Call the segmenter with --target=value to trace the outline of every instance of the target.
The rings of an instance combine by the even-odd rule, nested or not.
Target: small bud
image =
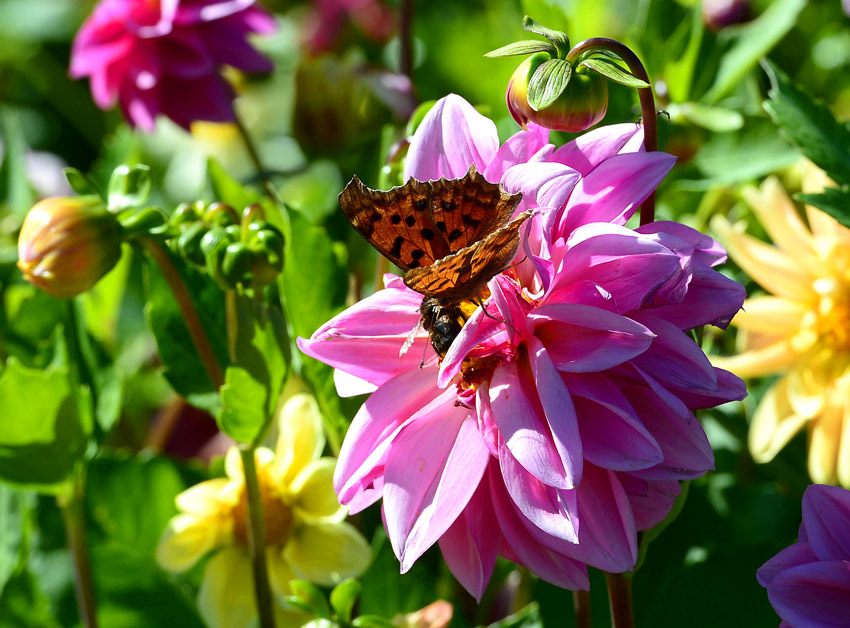
[[[512,116],[519,125],[526,128],[529,121],[550,129],[571,132],[579,132],[585,130],[599,122],[607,112],[608,90],[606,78],[582,66],[572,71],[569,82],[555,101],[551,104],[536,111],[529,104],[529,83],[540,66],[552,58],[547,52],[539,52],[524,60],[514,72],[509,82],[507,92],[507,106]]]
[[[18,265],[27,281],[55,297],[71,298],[88,290],[116,264],[121,256],[122,230],[115,216],[108,212],[99,197],[86,196],[82,197],[60,197],[44,199],[35,205],[27,215],[22,226],[18,243]]]
[[[750,0],[702,0],[702,14],[703,22],[707,28],[713,31],[717,31],[725,27],[745,22],[750,19]]]
[[[179,252],[192,262],[200,266],[204,265],[204,254],[201,248],[201,242],[207,232],[208,228],[206,224],[200,221],[192,223],[182,232],[177,241],[177,247]]]
[[[252,269],[254,262],[254,255],[243,243],[235,243],[228,246],[222,259],[221,269],[221,273],[229,286],[234,286],[241,284],[246,287],[250,285],[252,276]]]

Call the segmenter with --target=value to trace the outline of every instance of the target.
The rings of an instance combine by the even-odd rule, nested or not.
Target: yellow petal
[[[786,378],[781,378],[764,396],[752,418],[749,428],[748,442],[750,451],[756,462],[765,463],[773,459],[776,455],[806,423],[805,419],[793,413],[787,398],[787,383]]]
[[[792,349],[789,340],[784,339],[762,348],[741,353],[734,356],[710,356],[711,361],[714,366],[727,370],[743,378],[758,377],[783,371],[794,365],[799,358],[799,354]]]
[[[228,478],[239,482],[244,482],[244,474],[240,452],[238,448],[233,447],[228,450],[225,459],[225,471]],[[265,447],[258,447],[255,451],[255,461],[258,468],[266,467],[274,461],[275,453]]]
[[[213,518],[203,518],[187,514],[178,514],[170,520],[161,537],[155,552],[156,561],[163,569],[174,572],[182,572],[191,567],[204,555],[218,545],[221,539],[222,528],[219,522]]]
[[[717,215],[711,221],[711,228],[717,232],[729,255],[741,268],[766,290],[776,295],[807,303],[813,301],[812,283],[815,277],[808,273],[782,251],[744,233],[742,225],[732,226],[724,217]]]
[[[814,483],[833,484],[837,483],[837,460],[843,420],[843,407],[828,403],[819,417],[812,421],[809,444],[808,463],[809,474]]]
[[[333,477],[336,460],[332,458],[321,458],[310,463],[300,472],[289,487],[300,516],[313,520],[328,518],[336,518],[341,521],[345,516],[346,510],[339,502],[333,487]]]
[[[806,206],[807,216],[813,234],[817,237],[831,239],[837,239],[842,242],[846,243],[850,242],[850,230],[843,226],[830,216],[821,210],[808,205]]]
[[[807,419],[813,418],[820,414],[823,410],[830,383],[822,366],[811,360],[808,360],[790,371],[786,377],[788,386],[788,396],[789,402],[795,414]]]
[[[295,577],[290,566],[284,559],[280,547],[269,547],[267,550],[267,562],[271,586],[274,594],[279,597],[289,595],[291,590],[289,583]]]
[[[779,297],[769,296],[762,296],[751,298],[746,300],[742,308],[734,317],[733,324],[742,329],[751,330],[764,335],[773,335],[786,337],[794,334],[799,328],[807,309],[800,303]]]
[[[205,481],[193,486],[176,496],[175,502],[179,510],[202,517],[209,517],[218,515],[223,509],[232,507],[233,503],[227,490],[230,480],[223,478],[217,478],[212,480]]]
[[[331,586],[346,578],[358,576],[365,570],[371,560],[371,551],[367,542],[354,527],[344,521],[339,523],[321,523],[301,526],[297,529],[284,550],[284,557],[291,566],[297,577],[324,586]]]
[[[837,472],[839,484],[844,487],[850,489],[850,402],[845,401],[843,407],[840,442],[838,456]]]
[[[321,456],[325,443],[321,415],[315,399],[310,395],[301,393],[289,398],[281,408],[279,414],[279,435],[276,448],[275,475],[280,481],[286,484],[292,481],[307,464]]]
[[[256,610],[251,567],[247,553],[242,547],[230,546],[220,550],[207,562],[198,596],[198,604],[201,615],[209,628],[249,628],[256,618]]]
[[[748,203],[770,237],[780,249],[810,271],[818,271],[817,267],[813,267],[817,262],[812,253],[812,240],[809,230],[803,222],[795,206],[776,177],[768,177],[759,188],[748,186],[741,191],[743,197]]]

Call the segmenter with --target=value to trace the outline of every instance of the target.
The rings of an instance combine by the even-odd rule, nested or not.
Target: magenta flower
[[[641,129],[632,123],[598,129],[557,150],[548,143],[548,131],[532,124],[499,146],[495,125],[454,94],[436,103],[412,138],[405,174],[419,179],[458,178],[473,164],[486,178],[525,195],[518,211],[535,208],[517,264],[489,281],[488,316],[478,307],[440,361],[423,333],[401,358],[398,353],[418,319],[422,297],[388,274],[385,288],[340,314],[299,344],[304,352],[335,367],[338,392],[345,396],[374,391],[353,421],[342,448],[334,482],[340,499],[356,513],[382,497],[386,528],[403,572],[437,540],[449,566],[468,591],[480,599],[499,554],[527,566],[540,577],[568,589],[587,589],[586,564],[614,573],[632,570],[637,556],[637,531],[654,526],[665,517],[680,489],[678,481],[697,477],[714,467],[708,440],[691,410],[742,398],[746,394],[741,380],[714,367],[683,330],[709,323],[724,324],[742,304],[744,289],[710,268],[726,259],[722,249],[710,238],[676,223],[654,223],[635,232],[622,226],[673,165],[671,155],[641,152]]]
[[[390,37],[396,29],[397,19],[393,11],[378,0],[314,0],[312,9],[306,20],[304,30],[304,39],[309,50],[314,54],[332,50],[338,42],[346,25],[350,21],[371,38],[381,41]]]
[[[766,587],[771,604],[782,619],[781,628],[832,628],[846,625],[850,616],[850,491],[830,485],[812,485],[807,488],[802,501],[802,522],[797,543],[788,547],[764,564],[756,573],[759,583]]]
[[[234,120],[232,89],[219,72],[221,66],[228,65],[247,72],[269,72],[272,68],[271,62],[248,43],[247,36],[252,33],[270,33],[275,27],[273,18],[251,0],[101,0],[79,31],[73,45],[70,72],[72,78],[90,77],[90,87],[95,103],[104,110],[112,108],[118,102],[129,124],[152,132],[157,114],[165,115],[187,130],[195,119],[222,122]]]

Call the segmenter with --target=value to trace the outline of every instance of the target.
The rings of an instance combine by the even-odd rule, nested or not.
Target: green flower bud
[[[204,204],[201,200],[193,203],[181,203],[175,210],[171,217],[170,223],[176,226],[188,223],[193,223],[199,220],[202,216],[204,212]]]
[[[222,263],[222,275],[229,285],[234,286],[240,283],[247,287],[251,284],[252,275],[252,271],[255,255],[242,243],[236,243],[230,245],[226,248]]]
[[[87,291],[117,263],[121,256],[122,230],[115,216],[107,211],[100,198],[92,196],[47,198],[36,204],[27,215],[22,226],[18,243],[18,265],[27,281],[55,297],[70,298]]]
[[[204,253],[201,249],[201,242],[208,230],[207,224],[199,221],[191,224],[182,232],[177,241],[177,245],[178,251],[190,261],[200,266],[204,264]]]
[[[548,52],[539,52],[524,60],[513,73],[507,88],[507,106],[512,116],[521,127],[526,128],[529,121],[550,129],[571,132],[579,132],[585,130],[599,122],[607,112],[608,94],[607,79],[583,66],[573,69],[569,82],[564,90],[554,102],[546,107],[537,111],[532,108],[528,99],[529,83],[539,67],[552,58]]]
[[[229,289],[232,287],[222,273],[222,265],[228,246],[232,244],[232,240],[223,227],[214,227],[204,235],[201,241],[201,249],[204,255],[207,268],[212,277],[225,289]]]
[[[237,223],[239,218],[235,210],[230,206],[226,204],[218,202],[213,202],[207,209],[204,215],[205,221],[212,225],[221,226],[225,226]]]

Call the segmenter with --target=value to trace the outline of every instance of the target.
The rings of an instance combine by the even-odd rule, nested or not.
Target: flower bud
[[[585,130],[599,122],[607,112],[608,94],[607,79],[583,66],[574,69],[568,84],[562,93],[552,104],[536,112],[528,103],[528,94],[529,82],[539,66],[552,58],[548,53],[540,52],[525,59],[514,72],[509,82],[507,92],[507,106],[512,116],[521,127],[526,128],[529,121],[550,129],[571,132],[579,132]]]
[[[26,216],[20,232],[18,244],[18,265],[27,281],[58,298],[71,298],[88,290],[116,264],[121,256],[122,230],[115,216],[109,213],[99,198],[92,196],[47,198],[37,203]]]
[[[703,21],[706,27],[713,31],[717,31],[728,26],[745,22],[749,20],[750,16],[750,0],[703,0],[701,9]]]

